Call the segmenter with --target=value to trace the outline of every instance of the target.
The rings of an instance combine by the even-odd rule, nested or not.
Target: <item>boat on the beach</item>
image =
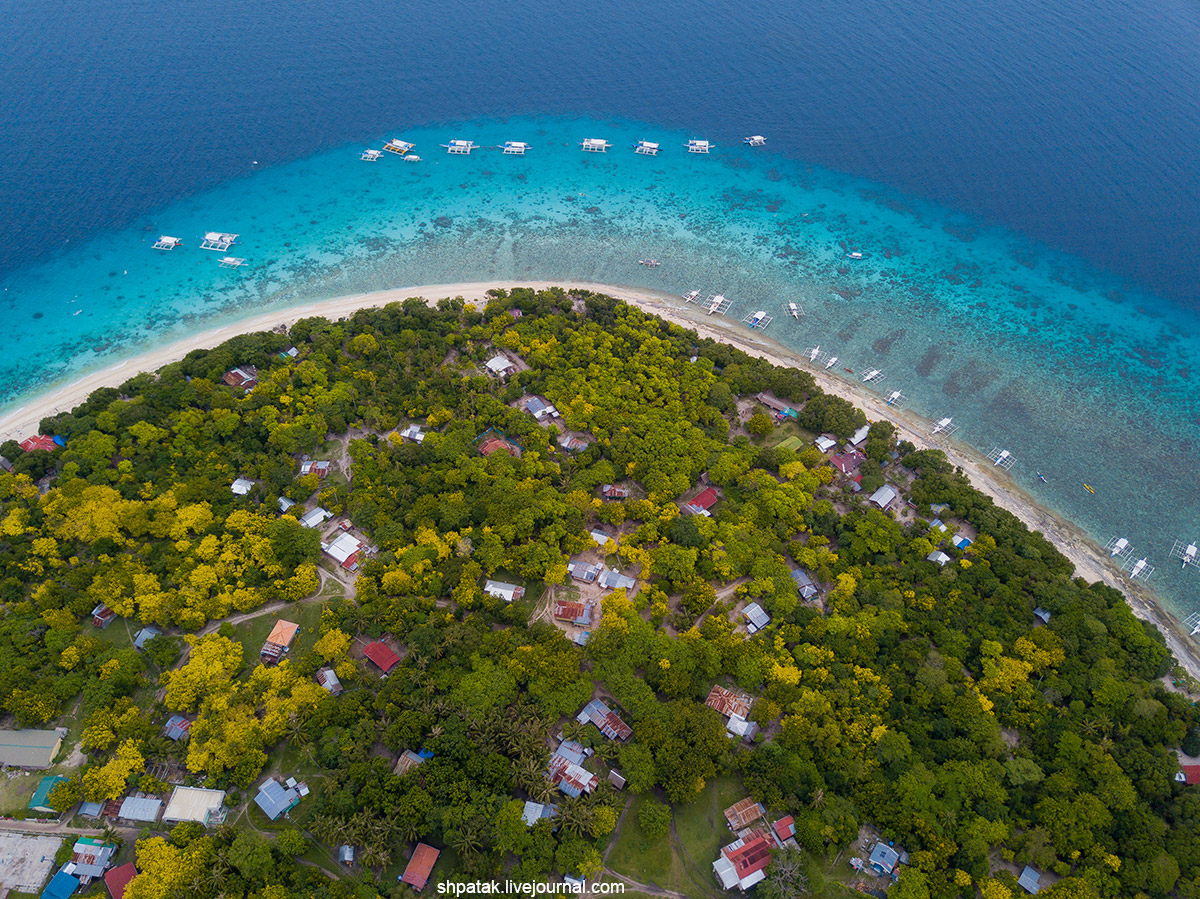
[[[207,232],[200,244],[200,249],[225,252],[232,246],[237,243],[238,234],[219,232]]]
[[[182,245],[182,240],[179,238],[165,235],[161,235],[153,245],[154,249],[164,250],[169,251]]]
[[[398,139],[393,139],[384,144],[383,150],[394,154],[403,156],[413,149],[415,145],[411,143]]]
[[[440,145],[447,149],[447,153],[453,155],[469,155],[475,147],[474,141],[454,139],[445,144]]]
[[[656,142],[652,142],[644,140],[639,140],[634,146],[634,153],[641,155],[656,156],[660,150],[660,144]]]
[[[720,294],[716,294],[709,298],[707,312],[708,315],[717,314],[723,314],[728,310],[733,301]]]
[[[759,330],[765,330],[773,320],[772,316],[768,315],[765,311],[760,310],[749,314],[742,320],[749,328]]]
[[[516,141],[508,141],[503,144],[502,151],[502,155],[524,155],[528,149],[533,149],[530,145],[524,142]]]
[[[605,153],[612,145],[607,139],[587,138],[580,143],[581,149],[585,152],[594,152]]]
[[[806,349],[804,354],[810,362],[815,362],[820,354],[820,344]]]
[[[375,149],[366,149],[359,158],[362,160],[372,162],[376,161],[382,157],[382,151]]]
[[[695,302],[700,295],[701,291],[697,289],[689,292],[682,297],[686,302],[691,303]]]
[[[766,138],[761,135],[752,135],[744,138],[743,143],[752,147],[762,147],[766,145]]]
[[[686,145],[688,153],[703,154],[708,154],[713,145],[708,140],[694,139],[689,139]]]
[[[1176,540],[1172,548],[1170,554],[1172,558],[1181,561],[1184,570],[1190,567],[1200,568],[1200,549],[1194,541],[1186,542],[1182,540]]]

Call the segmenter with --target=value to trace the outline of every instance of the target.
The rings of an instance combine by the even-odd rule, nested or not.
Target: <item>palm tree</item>
[[[359,857],[360,863],[364,868],[377,869],[385,867],[390,861],[390,853],[386,847],[375,844],[372,844],[362,847]]]
[[[477,826],[474,821],[468,821],[463,824],[454,834],[450,842],[451,847],[461,855],[473,855],[482,852],[482,844]]]
[[[556,819],[561,830],[565,833],[570,833],[576,836],[582,836],[588,825],[590,815],[584,801],[579,797],[568,797],[561,806]]]

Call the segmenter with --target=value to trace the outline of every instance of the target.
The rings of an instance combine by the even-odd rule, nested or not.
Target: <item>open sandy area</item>
[[[955,441],[930,436],[932,422],[920,415],[887,406],[882,396],[862,385],[829,375],[781,344],[724,318],[710,316],[676,296],[648,289],[570,281],[513,281],[414,286],[346,296],[253,316],[166,345],[111,367],[88,374],[71,383],[30,400],[17,409],[0,416],[0,439],[35,434],[41,419],[58,411],[73,408],[97,388],[118,386],[140,371],[154,371],[196,349],[214,347],[236,334],[288,326],[302,318],[319,316],[337,320],[361,308],[376,307],[418,296],[432,303],[444,297],[460,297],[469,302],[484,303],[489,289],[573,287],[605,293],[709,337],[725,342],[778,365],[808,369],[823,390],[842,397],[864,410],[870,420],[888,419],[897,426],[900,436],[920,448],[943,449],[951,463],[961,468],[974,485],[1033,529],[1040,531],[1075,565],[1077,575],[1089,581],[1101,581],[1123,592],[1137,617],[1157,624],[1174,655],[1189,673],[1200,679],[1200,647],[1187,635],[1178,622],[1156,604],[1152,593],[1140,584],[1132,583],[1108,558],[1107,553],[1076,525],[1043,507],[981,454]]]

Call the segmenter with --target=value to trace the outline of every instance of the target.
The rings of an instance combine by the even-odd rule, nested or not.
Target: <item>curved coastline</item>
[[[1032,529],[1040,531],[1075,566],[1076,576],[1105,583],[1123,593],[1137,618],[1156,624],[1179,664],[1195,678],[1200,678],[1200,649],[1145,585],[1128,582],[1109,559],[1103,548],[1076,524],[1046,507],[976,450],[961,443],[929,436],[932,422],[921,415],[886,405],[882,397],[815,367],[792,350],[757,332],[697,313],[676,296],[651,289],[564,279],[553,281],[496,281],[417,285],[349,295],[251,315],[84,374],[74,380],[23,400],[18,408],[0,415],[0,434],[7,436],[36,434],[41,419],[77,405],[97,388],[118,386],[136,374],[154,371],[194,350],[213,348],[236,334],[290,326],[302,318],[318,316],[337,320],[360,310],[420,296],[431,303],[445,297],[460,297],[469,302],[485,302],[488,290],[523,288],[580,288],[608,294],[648,312],[782,366],[801,368],[809,372],[824,391],[848,399],[874,420],[887,419],[897,426],[901,436],[920,448],[938,448],[969,477],[972,484]]]

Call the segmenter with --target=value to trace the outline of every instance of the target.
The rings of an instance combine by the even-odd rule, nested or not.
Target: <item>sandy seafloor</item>
[[[919,447],[943,450],[951,463],[963,469],[974,485],[1031,528],[1041,532],[1074,564],[1077,576],[1107,584],[1123,592],[1136,616],[1157,625],[1179,662],[1195,677],[1200,678],[1200,650],[1179,623],[1156,603],[1154,595],[1140,583],[1132,582],[1113,563],[1106,551],[1079,526],[1046,508],[980,452],[956,440],[929,436],[934,423],[924,415],[887,405],[884,392],[834,376],[782,344],[720,316],[710,316],[676,296],[652,289],[574,281],[498,281],[416,286],[343,296],[279,311],[263,313],[185,338],[98,371],[36,397],[0,418],[0,433],[35,433],[41,418],[78,405],[96,388],[118,386],[137,373],[156,370],[196,349],[214,347],[237,334],[274,329],[307,317],[345,318],[357,310],[421,296],[430,303],[453,296],[478,304],[486,303],[488,290],[523,287],[538,290],[554,286],[586,289],[605,293],[709,337],[727,343],[779,365],[802,368],[810,372],[824,391],[843,397],[862,409],[871,420],[887,419],[897,425],[900,437]]]

